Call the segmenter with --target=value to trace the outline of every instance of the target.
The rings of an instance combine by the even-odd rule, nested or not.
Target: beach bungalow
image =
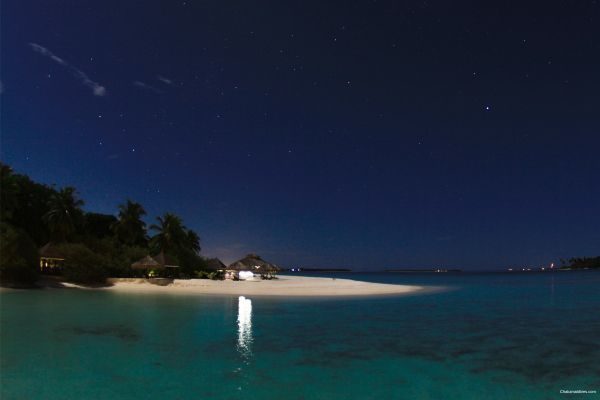
[[[165,267],[158,263],[155,259],[148,255],[143,258],[131,264],[131,268],[137,270],[143,270],[147,271],[148,274],[150,270],[154,270],[165,269],[163,268]]]
[[[227,270],[227,267],[220,259],[216,258],[206,259],[206,267],[208,270],[219,271],[223,271],[223,272]]]
[[[161,251],[159,254],[153,257],[157,262],[166,268],[179,268],[179,267],[174,259],[170,256]]]
[[[225,279],[235,279],[234,275],[229,272],[227,267],[220,259],[216,258],[206,259],[206,269],[210,271],[217,272]]]
[[[239,280],[244,280],[253,279],[254,277],[259,276],[263,279],[272,279],[276,273],[280,271],[279,267],[262,259],[261,257],[255,254],[248,254],[247,256],[233,263],[228,267],[227,271],[235,274]]]
[[[147,276],[152,276],[158,273],[158,271],[162,271],[162,275],[171,276],[175,275],[175,269],[179,267],[173,259],[169,256],[161,252],[156,257],[147,256],[131,264],[132,269],[140,270],[144,270]]]
[[[65,258],[58,249],[56,244],[49,242],[39,249],[39,260],[40,270],[44,273],[56,273],[60,272],[60,268],[65,259]]]

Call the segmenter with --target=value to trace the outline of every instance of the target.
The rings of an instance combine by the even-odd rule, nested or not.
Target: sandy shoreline
[[[275,280],[239,281],[215,281],[202,279],[182,280],[176,280],[168,286],[160,286],[149,283],[141,279],[110,279],[111,286],[89,289],[125,293],[148,293],[218,295],[267,296],[305,296],[309,297],[324,296],[356,296],[408,294],[424,290],[424,287],[416,286],[374,283],[344,279],[338,279],[319,277],[289,276],[282,276]],[[74,285],[64,284],[68,287],[78,287]]]
[[[437,289],[420,286],[376,283],[353,280],[322,277],[288,276],[280,276],[279,279],[271,280],[241,281],[215,281],[204,279],[176,280],[167,286],[161,286],[150,283],[144,279],[130,278],[108,278],[109,286],[93,287],[83,286],[55,280],[37,282],[41,287],[49,290],[76,289],[113,292],[118,293],[161,293],[175,295],[179,294],[190,295],[225,295],[248,296],[317,297],[396,295],[403,295],[429,291]],[[18,291],[27,289],[0,287],[0,292]]]

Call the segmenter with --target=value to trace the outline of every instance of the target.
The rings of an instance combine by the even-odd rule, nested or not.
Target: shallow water
[[[149,294],[127,294],[71,290],[43,290],[4,292],[0,302],[1,399],[439,399],[541,399],[564,398],[559,390],[600,389],[600,272],[575,272],[492,274],[338,274],[334,276],[382,282],[444,286],[447,290],[417,295],[352,299],[307,299],[251,298]],[[577,398],[596,398],[589,395],[568,395]]]

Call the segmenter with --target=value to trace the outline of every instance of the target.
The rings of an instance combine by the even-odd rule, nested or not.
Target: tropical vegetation
[[[180,217],[169,212],[155,218],[156,222],[148,227],[143,218],[148,215],[141,204],[129,199],[117,206],[116,215],[98,213],[84,210],[85,204],[74,187],[59,188],[35,182],[25,175],[16,173],[7,165],[0,163],[0,281],[5,284],[30,284],[36,281],[39,270],[39,248],[50,242],[66,258],[60,270],[64,278],[71,281],[90,284],[104,281],[107,276],[122,277],[138,276],[140,272],[131,269],[131,263],[149,254],[154,255],[162,252],[179,265],[177,277],[219,277],[206,271],[206,260],[200,254],[200,236],[186,226]]]
[[[600,269],[600,256],[596,257],[578,257],[569,259],[568,261],[562,260],[562,264],[561,269]]]

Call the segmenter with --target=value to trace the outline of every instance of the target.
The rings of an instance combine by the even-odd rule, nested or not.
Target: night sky
[[[282,266],[345,267],[372,269],[395,267],[456,267],[468,269],[547,264],[562,258],[600,254],[600,3],[596,1],[492,2],[471,1],[212,1],[54,1],[4,0],[1,6],[1,155],[3,161],[37,181],[76,186],[90,211],[116,213],[116,205],[129,198],[144,204],[150,219],[171,210],[202,237],[203,254],[230,262],[252,251]]]

